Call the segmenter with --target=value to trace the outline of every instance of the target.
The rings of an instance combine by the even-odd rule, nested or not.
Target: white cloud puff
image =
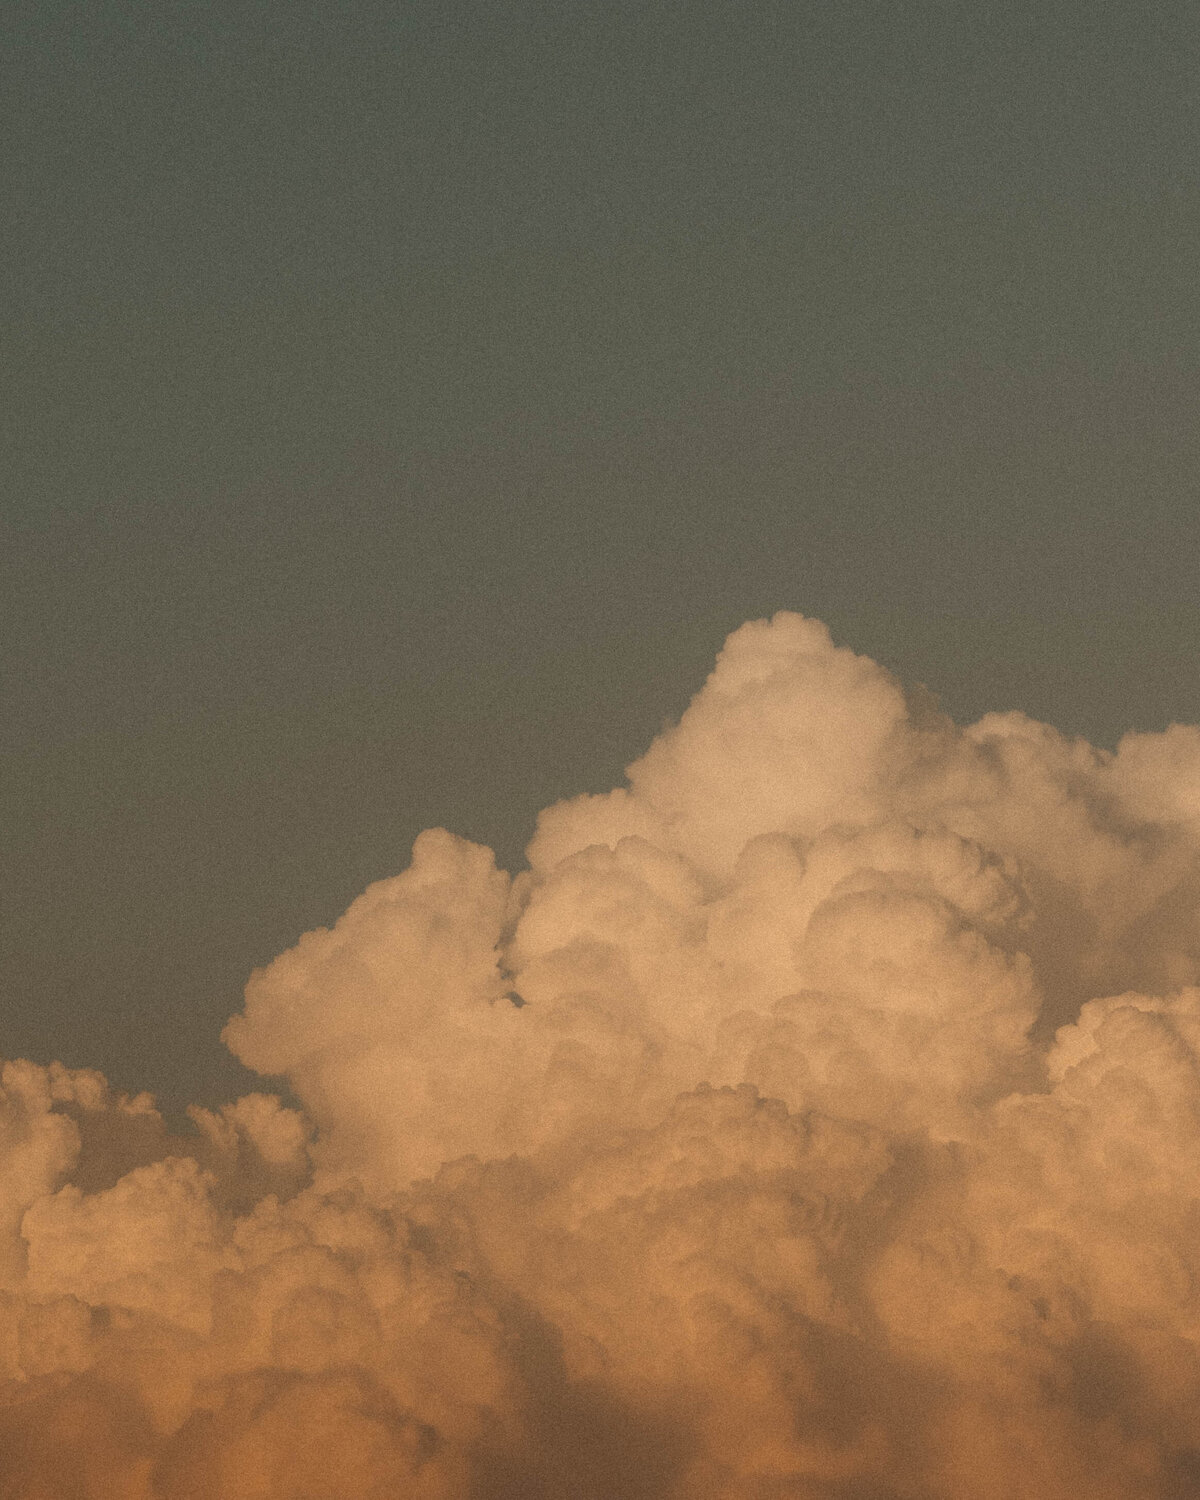
[[[735,631],[691,707],[629,770],[628,786],[547,809],[517,877],[497,870],[491,852],[436,829],[417,840],[411,865],[252,977],[225,1039],[251,1068],[287,1076],[302,1111],[263,1093],[193,1116],[193,1134],[170,1135],[149,1099],[114,1096],[97,1074],[14,1061],[0,1076],[0,1495],[40,1500],[559,1500],[1009,1500],[1188,1500],[1200,1486],[1200,730],[1128,735],[1110,755],[1011,713],[961,729],[811,620],[785,613]]]

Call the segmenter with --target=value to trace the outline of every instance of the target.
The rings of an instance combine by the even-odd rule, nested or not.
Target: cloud
[[[570,1496],[630,1500],[995,1500],[1012,1496],[1185,1500],[1200,1486],[1200,731],[1129,735],[1111,755],[1012,713],[960,728],[813,621],[786,613],[735,631],[691,707],[629,770],[628,786],[544,811],[522,873],[497,871],[492,853],[438,829],[420,835],[408,870],[369,888],[342,917],[253,975],[225,1040],[251,1068],[287,1076],[301,1110],[261,1093],[194,1117],[191,1135],[169,1134],[148,1098],[115,1096],[98,1074],[9,1062],[0,1081],[0,1495],[45,1500],[486,1500]]]

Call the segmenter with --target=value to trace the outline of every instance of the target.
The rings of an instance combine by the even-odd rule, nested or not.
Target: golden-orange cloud
[[[741,1500],[1188,1500],[1200,1484],[1200,730],[1129,735],[1111,755],[1012,713],[960,729],[811,620],[784,613],[735,631],[686,714],[629,769],[629,786],[547,809],[518,876],[498,871],[490,852],[436,829],[419,837],[410,869],[365,891],[332,929],[315,931],[252,978],[225,1040],[251,1068],[288,1077],[303,1113],[264,1093],[194,1117],[194,1136],[171,1137],[148,1100],[114,1096],[97,1074],[9,1062],[0,1095],[0,1497],[27,1500]]]

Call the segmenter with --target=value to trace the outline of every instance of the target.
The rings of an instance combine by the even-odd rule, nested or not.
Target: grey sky
[[[1123,729],[1200,718],[1196,663],[1200,356],[1200,17],[1192,4],[533,4],[146,5],[41,1],[6,6],[3,292],[3,943],[0,1053],[97,1066],[176,1105],[251,1086],[215,1038],[249,971],[403,863],[417,830],[441,822],[518,860],[538,808],[560,795],[605,787],[698,686],[727,630],[783,606],[823,617],[840,640],[933,687],[956,718],[1014,706],[1110,745]]]

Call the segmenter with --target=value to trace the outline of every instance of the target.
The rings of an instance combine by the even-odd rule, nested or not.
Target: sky
[[[0,1493],[64,1500],[1194,1500],[1200,1479],[1200,699],[1197,665],[1200,17],[1194,5],[753,3],[157,4],[17,0],[5,6],[0,167],[0,522]]]
[[[785,607],[824,619],[837,638],[931,689],[959,722],[1013,707],[1111,749],[1123,731],[1196,720],[1197,358],[1200,354],[1195,7],[1180,4],[550,4],[136,5],[40,0],[6,6],[3,286],[3,1014],[0,1054],[102,1067],[119,1086],[216,1104],[248,1084],[215,1038],[251,971],[406,862],[416,833],[437,824],[490,845],[517,870],[538,809],[564,795],[606,789],[697,689],[729,630]]]

